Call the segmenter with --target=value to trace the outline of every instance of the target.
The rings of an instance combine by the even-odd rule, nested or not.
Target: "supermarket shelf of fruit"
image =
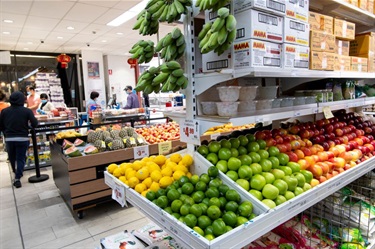
[[[67,123],[77,121],[74,119],[60,119],[56,120],[52,120],[48,121],[50,120],[44,122],[40,122],[39,121],[38,126],[45,125],[56,124],[63,123]]]
[[[369,12],[351,4],[343,0],[310,0],[310,8],[314,10],[319,10],[323,14],[335,15],[349,21],[371,27],[375,24],[375,15]]]
[[[366,73],[331,71],[305,70],[286,70],[282,68],[272,68],[272,70],[268,68],[252,68],[248,69],[244,69],[238,70],[226,69],[219,72],[205,73],[199,74],[195,74],[195,94],[198,95],[202,93],[213,86],[217,84],[234,78],[249,77],[265,77],[288,78],[308,78],[312,79],[333,78],[355,78],[353,79],[375,78],[375,73]]]
[[[124,187],[125,195],[127,201],[136,207],[157,224],[165,229],[174,237],[178,238],[188,244],[188,248],[240,248],[253,241],[274,228],[315,204],[348,184],[363,175],[375,168],[375,156],[320,184],[298,196],[280,205],[273,209],[266,208],[265,213],[259,213],[264,207],[263,203],[256,200],[236,183],[232,182],[228,182],[228,178],[224,173],[220,172],[220,177],[224,183],[238,191],[243,199],[247,199],[253,202],[254,208],[258,210],[257,217],[221,236],[209,242],[188,227],[182,225],[176,219],[154,204],[124,184],[112,175],[105,171],[105,181],[108,186],[115,190],[115,185]],[[205,172],[211,164],[196,152],[194,154],[194,162],[193,173],[200,175]]]

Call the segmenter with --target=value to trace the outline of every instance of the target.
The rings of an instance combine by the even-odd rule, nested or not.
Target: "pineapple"
[[[102,152],[106,150],[106,146],[104,141],[100,140],[96,140],[94,143],[94,146],[99,150],[97,151]]]
[[[132,137],[136,137],[137,135],[137,133],[136,133],[134,128],[130,127],[125,128],[127,129],[128,136]]]
[[[114,139],[116,139],[120,137],[119,135],[120,131],[118,130],[112,130],[110,133],[111,137]]]
[[[110,132],[108,131],[103,131],[102,134],[103,141],[104,140],[109,137],[111,137]]]
[[[113,142],[113,138],[109,137],[106,137],[104,140],[105,144],[108,145],[108,144]]]
[[[120,139],[116,139],[114,140],[113,140],[112,144],[112,148],[113,150],[117,150],[125,148],[124,144]]]
[[[122,128],[119,133],[119,136],[122,138],[126,137],[128,134],[126,129],[124,128]]]

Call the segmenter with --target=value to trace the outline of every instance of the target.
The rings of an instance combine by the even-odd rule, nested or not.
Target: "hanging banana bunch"
[[[164,62],[160,67],[160,73],[154,80],[154,82],[158,82],[162,85],[161,88],[161,92],[167,92],[172,91],[176,92],[181,89],[185,89],[188,85],[188,81],[187,77],[184,76],[184,72],[179,63],[175,61]]]
[[[146,36],[147,35],[152,35],[157,33],[159,28],[159,24],[158,20],[154,20],[150,17],[152,17],[152,15],[149,11],[145,9],[138,14],[137,20],[133,27],[133,30],[139,30],[139,34]]]
[[[143,93],[149,94],[153,92],[157,93],[160,91],[161,85],[160,83],[153,82],[156,77],[158,76],[160,71],[158,67],[150,67],[149,69],[142,73],[138,80],[137,84],[134,90],[138,92],[143,91]]]
[[[199,46],[202,54],[207,53],[213,51],[220,55],[226,50],[230,47],[236,36],[236,25],[237,23],[235,17],[229,13],[229,8],[220,8],[218,11],[218,16],[214,22],[210,22],[205,24],[202,29],[198,36]]]
[[[195,6],[200,8],[201,11],[206,10],[213,9],[211,10],[215,11],[225,6],[230,3],[230,0],[197,0]]]
[[[136,59],[138,59],[138,64],[147,63],[151,61],[154,55],[155,51],[154,46],[154,42],[153,42],[149,40],[147,41],[141,40],[134,44],[132,48],[132,49],[128,52],[132,54],[131,58]]]
[[[183,56],[186,46],[185,40],[184,36],[179,28],[174,28],[173,30],[160,40],[157,44],[155,48],[155,52],[160,52],[161,50],[160,57],[166,61],[169,61],[176,60]]]
[[[161,22],[166,22],[170,23],[176,21],[180,19],[182,14],[186,14],[187,12],[187,7],[191,7],[192,5],[192,0],[150,0],[147,5],[146,8],[147,11],[150,12],[152,21],[153,20],[158,20]]]

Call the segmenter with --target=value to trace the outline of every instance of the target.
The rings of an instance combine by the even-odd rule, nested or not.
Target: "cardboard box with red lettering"
[[[334,71],[351,71],[351,57],[349,56],[344,55],[340,55],[336,54],[335,56],[334,67]]]
[[[310,47],[312,51],[330,52],[331,53],[335,52],[336,48],[335,37],[333,34],[329,34],[324,32],[315,31],[313,30],[311,31],[310,32]]]
[[[360,72],[367,72],[368,70],[368,59],[366,58],[361,57],[357,57],[351,56],[351,71]]]
[[[308,69],[309,67],[309,47],[301,46],[292,44],[288,44],[284,43],[282,47],[282,67],[286,69]]]
[[[288,43],[305,46],[309,46],[309,35],[310,33],[309,28],[309,24],[304,22],[293,19],[286,17],[284,19],[284,43]]]
[[[283,43],[283,17],[278,16],[271,14],[262,12],[255,10],[251,9],[246,11],[236,14],[237,24],[237,34],[236,41],[246,40],[251,39],[259,39],[279,43]]]
[[[253,39],[242,41],[236,41],[234,44],[234,69],[245,69],[253,67],[258,67],[281,68],[281,44],[264,41]]]
[[[309,0],[287,0],[286,3],[286,17],[292,18],[295,19],[306,22],[308,22],[309,12]]]
[[[310,11],[309,14],[309,19],[308,19],[310,26],[310,30],[325,32],[326,32],[329,34],[333,34],[333,17],[325,15],[320,14],[315,12]]]
[[[350,41],[345,41],[337,39],[335,41],[336,45],[336,49],[335,53],[339,55],[342,55],[349,56],[349,53]]]
[[[219,56],[218,54],[213,51],[210,52],[205,54],[202,54],[202,71],[205,72],[212,72],[219,71],[223,69],[226,69],[231,68],[232,63],[231,54],[231,49],[229,49]]]
[[[355,24],[347,21],[335,18],[334,21],[334,35],[338,38],[345,40],[354,40],[355,38]]]
[[[310,69],[313,70],[325,70],[330,71],[334,70],[334,65],[335,55],[334,53],[320,52],[315,51],[311,51],[310,60]]]
[[[282,16],[284,16],[286,11],[286,0],[234,0],[233,2],[234,8],[234,12],[235,14],[249,9],[259,9],[259,10],[271,13]]]

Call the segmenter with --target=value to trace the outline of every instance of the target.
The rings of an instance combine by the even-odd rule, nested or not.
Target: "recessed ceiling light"
[[[8,19],[4,19],[3,22],[8,23],[13,23],[13,20]]]
[[[102,42],[107,42],[107,40],[102,40]]]
[[[7,31],[5,31],[1,33],[4,33],[2,34],[8,35],[11,33]]]
[[[74,27],[70,26],[68,26],[67,29],[70,30],[74,30]]]
[[[33,42],[27,42],[27,44],[33,44]]]
[[[123,33],[121,32],[119,32],[115,34],[119,35],[123,35]]]
[[[58,36],[57,39],[63,39],[63,37],[62,36]]]
[[[29,50],[29,48],[22,48],[25,50]]]

